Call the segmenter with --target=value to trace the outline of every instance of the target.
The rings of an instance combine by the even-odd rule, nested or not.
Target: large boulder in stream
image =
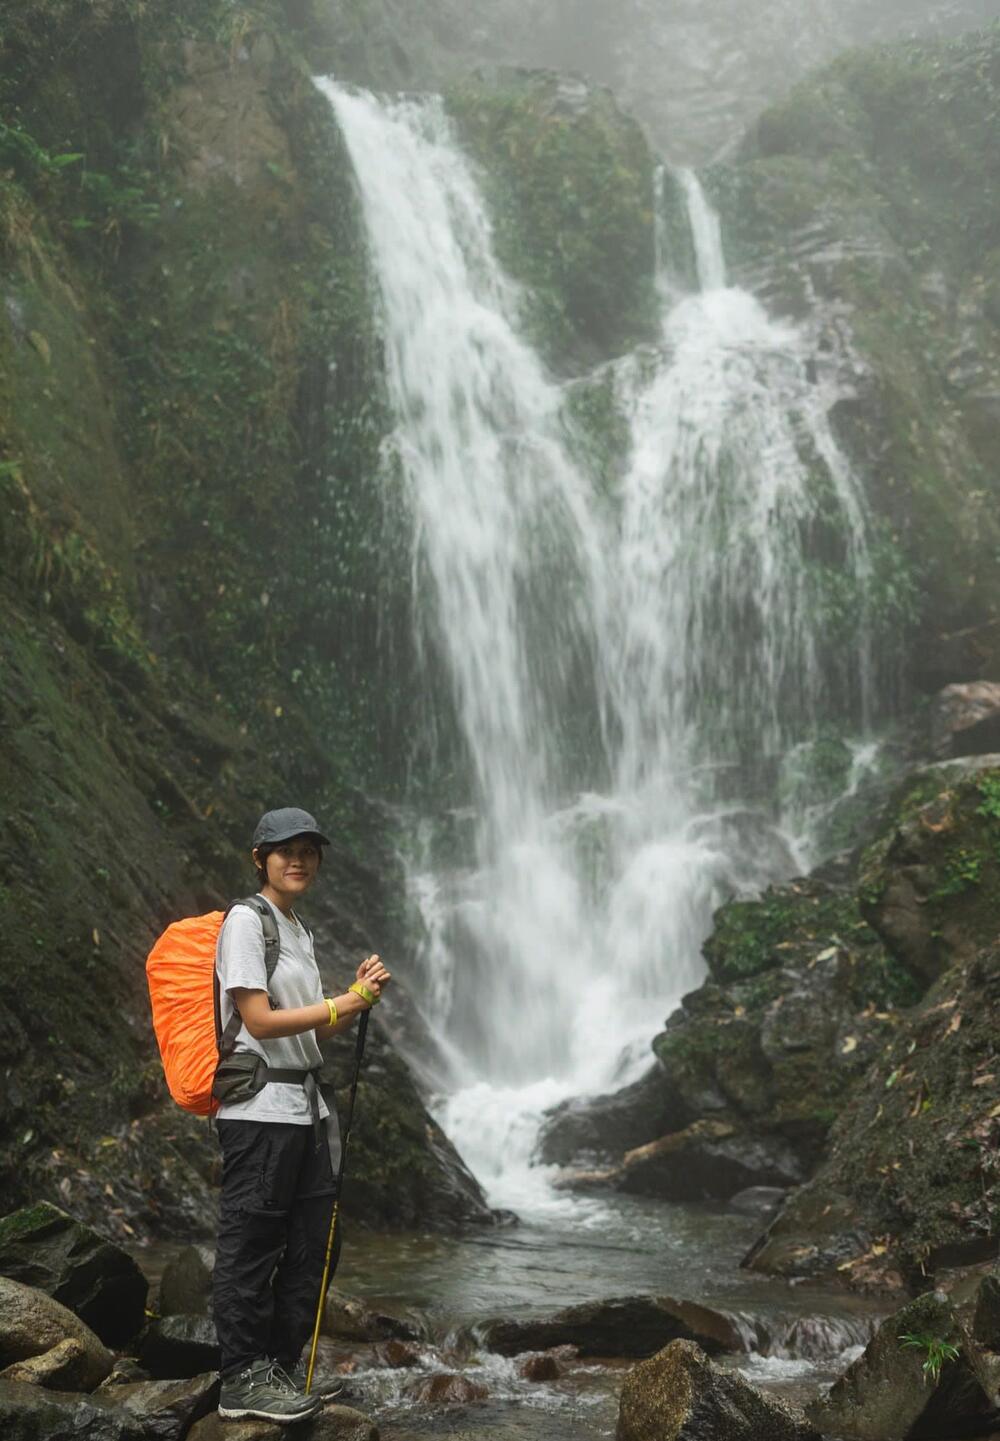
[[[822,1432],[849,1441],[932,1441],[962,1436],[989,1435],[1000,1423],[1000,1415],[983,1389],[967,1353],[971,1345],[946,1297],[937,1293],[926,1293],[885,1320],[861,1356],[849,1366],[825,1397],[807,1407],[807,1414]]]
[[[818,1433],[778,1401],[763,1395],[737,1374],[719,1371],[695,1343],[676,1341],[630,1370],[622,1389],[616,1441],[819,1441]]]
[[[137,1264],[124,1250],[57,1207],[43,1202],[0,1218],[0,1274],[42,1290],[77,1314],[108,1345],[122,1345],[142,1328],[148,1284]]]
[[[478,1330],[482,1341],[489,1349],[508,1356],[571,1345],[583,1356],[648,1357],[676,1338],[690,1339],[711,1353],[738,1352],[747,1349],[736,1321],[724,1313],[691,1301],[649,1295],[584,1302],[564,1309],[546,1318],[526,1321],[499,1320],[486,1323]]]

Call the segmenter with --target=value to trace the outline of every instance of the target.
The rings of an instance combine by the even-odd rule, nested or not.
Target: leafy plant
[[[977,810],[978,815],[991,819],[1000,820],[1000,775],[992,774],[982,777],[978,782],[978,789],[983,800]]]
[[[900,1334],[898,1338],[903,1348],[917,1349],[925,1353],[922,1365],[925,1381],[937,1382],[945,1363],[957,1360],[961,1349],[952,1342],[930,1334],[909,1332]]]

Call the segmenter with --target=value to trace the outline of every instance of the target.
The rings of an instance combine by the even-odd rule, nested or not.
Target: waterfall
[[[412,897],[425,931],[413,992],[446,1040],[451,1069],[440,1117],[497,1204],[554,1204],[528,1160],[540,1112],[559,1098],[628,1081],[647,1060],[649,1039],[704,971],[699,950],[720,901],[791,872],[807,847],[768,807],[782,758],[810,739],[826,716],[862,729],[873,679],[860,615],[858,659],[831,664],[815,617],[807,553],[813,537],[836,533],[839,565],[860,580],[867,564],[864,500],[825,420],[833,398],[810,379],[805,342],[793,328],[772,322],[751,294],[727,287],[719,225],[694,175],[682,176],[702,287],[695,295],[665,297],[660,347],[614,366],[615,395],[631,429],[630,457],[612,506],[574,458],[564,394],[520,332],[521,294],[498,265],[481,190],[437,99],[380,100],[321,79],[355,167],[378,290],[389,397],[396,421],[390,456],[402,477],[412,526],[414,610],[429,674],[448,677],[442,711],[456,714],[469,764],[471,790],[460,855],[441,862],[431,841],[411,862]]]

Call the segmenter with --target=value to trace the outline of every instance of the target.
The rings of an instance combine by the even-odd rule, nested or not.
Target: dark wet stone
[[[399,1340],[390,1340],[379,1344],[375,1348],[375,1354],[379,1362],[387,1368],[400,1369],[417,1366],[420,1361],[420,1352],[413,1344]]]
[[[55,1206],[42,1202],[0,1218],[0,1274],[45,1292],[78,1315],[107,1345],[123,1345],[138,1333],[143,1324],[148,1284],[136,1263],[125,1251]]]
[[[206,1371],[217,1370],[219,1363],[219,1349],[214,1324],[209,1318],[202,1316],[177,1315],[164,1317],[152,1323],[143,1337],[139,1351],[139,1360],[155,1379],[174,1379],[195,1377]]]
[[[689,1341],[675,1341],[657,1354],[635,1366],[626,1377],[622,1390],[616,1441],[818,1441],[818,1434],[777,1400],[763,1395],[737,1374],[717,1370],[699,1347]]]
[[[529,1351],[543,1351],[564,1344],[575,1346],[581,1356],[649,1356],[676,1338],[696,1339],[708,1352],[737,1352],[744,1349],[738,1328],[726,1315],[695,1303],[666,1297],[640,1296],[588,1302],[565,1309],[544,1320],[520,1322],[498,1320],[487,1323],[481,1330],[482,1342],[490,1349],[509,1356]]]
[[[439,1373],[423,1379],[414,1385],[408,1393],[414,1400],[430,1405],[465,1404],[485,1399],[489,1393],[485,1386],[457,1373]]]
[[[767,1217],[774,1214],[780,1207],[787,1193],[784,1188],[768,1186],[752,1186],[737,1193],[729,1199],[728,1206],[740,1214],[756,1217]]]
[[[558,1379],[563,1372],[555,1356],[550,1352],[544,1352],[534,1355],[529,1355],[521,1358],[517,1366],[518,1373],[523,1379],[535,1383],[547,1382]]]
[[[624,1151],[641,1145],[683,1124],[683,1117],[669,1091],[658,1067],[636,1082],[613,1095],[567,1100],[547,1114],[539,1135],[537,1154],[542,1163],[569,1166],[620,1157]]]
[[[214,1266],[214,1251],[208,1246],[189,1246],[170,1259],[164,1270],[159,1289],[159,1311],[162,1316],[177,1315],[207,1315],[211,1313],[212,1281]]]
[[[122,1408],[141,1422],[148,1441],[183,1441],[193,1423],[216,1408],[218,1402],[219,1382],[217,1372],[211,1371],[189,1379],[149,1381],[121,1385],[101,1392],[109,1404]]]
[[[807,1407],[807,1415],[823,1432],[851,1441],[907,1441],[918,1436],[922,1441],[988,1434],[997,1425],[997,1415],[963,1354],[944,1360],[937,1377],[923,1369],[929,1353],[922,1339],[915,1345],[906,1345],[907,1336],[951,1343],[963,1352],[963,1336],[952,1305],[942,1293],[930,1292],[909,1303],[883,1322],[860,1358],[838,1379],[825,1397]]]
[[[197,1422],[188,1434],[187,1441],[379,1441],[379,1430],[370,1419],[354,1409],[342,1406],[326,1405],[320,1414],[311,1420],[289,1427],[258,1420],[232,1421],[212,1414]]]
[[[680,1201],[729,1197],[750,1187],[768,1186],[785,1189],[804,1180],[803,1166],[791,1145],[782,1136],[747,1133],[723,1121],[701,1120],[679,1132],[659,1139],[626,1154],[616,1181],[617,1188],[628,1193]]]
[[[985,1349],[994,1352],[1000,1352],[1000,1275],[992,1274],[983,1278],[977,1291],[972,1330],[973,1338]]]
[[[418,1329],[411,1321],[371,1307],[364,1302],[332,1287],[328,1294],[323,1329],[326,1334],[339,1340],[374,1342],[393,1339],[416,1340],[419,1336]]]
[[[77,1393],[48,1391],[32,1385],[0,1380],[0,1434],[4,1441],[147,1441],[147,1432],[138,1418],[108,1405],[100,1399]]]

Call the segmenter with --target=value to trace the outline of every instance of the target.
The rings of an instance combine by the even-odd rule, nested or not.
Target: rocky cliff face
[[[834,377],[843,394],[833,417],[844,445],[867,475],[869,495],[886,524],[882,547],[903,563],[886,573],[913,587],[918,637],[911,654],[921,689],[994,675],[1000,666],[1000,583],[995,458],[1000,440],[1000,335],[994,291],[1000,228],[1000,196],[991,160],[1000,69],[1000,33],[995,26],[948,44],[877,49],[845,57],[761,118],[743,148],[739,163],[716,171],[715,187],[736,272],[778,311],[808,318],[816,333],[817,383]]]
[[[1,982],[4,1067],[0,1174],[5,1203],[49,1195],[120,1235],[203,1233],[211,1227],[214,1148],[206,1129],[166,1103],[148,1019],[142,962],[152,938],[170,918],[214,906],[247,888],[246,840],[259,810],[292,798],[312,806],[336,838],[324,876],[326,953],[338,973],[362,950],[399,941],[397,876],[379,813],[360,794],[383,754],[391,708],[379,694],[369,650],[377,621],[369,572],[393,558],[373,473],[383,428],[364,257],[346,165],[283,7],[92,5],[52,2],[24,7],[4,32],[0,137],[0,472],[5,623],[2,650],[3,880],[0,909],[9,937]],[[374,1040],[356,1196],[367,1217],[384,1223],[489,1218],[478,1188],[427,1116],[386,1036]],[[96,84],[97,68],[114,75],[114,87]]]

